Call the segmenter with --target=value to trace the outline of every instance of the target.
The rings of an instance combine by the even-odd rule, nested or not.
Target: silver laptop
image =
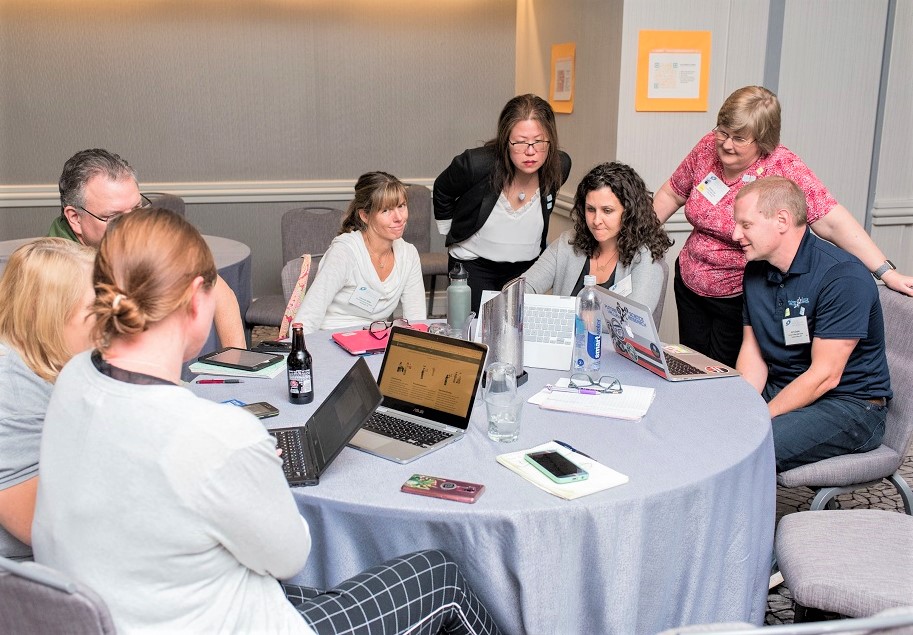
[[[601,296],[604,325],[604,332],[610,334],[615,349],[618,353],[650,371],[669,381],[679,381],[733,377],[740,374],[737,370],[680,344],[665,344],[660,341],[650,310],[645,306],[608,290],[596,287]]]
[[[389,331],[389,339],[377,382],[383,397],[382,403],[349,442],[351,447],[400,463],[407,463],[462,438],[469,424],[475,395],[482,377],[487,351],[486,345],[394,326]]]
[[[523,365],[527,367],[565,371],[569,371],[573,352],[575,317],[575,298],[570,296],[562,296],[539,294],[524,294],[523,311]],[[482,292],[481,305],[498,295],[498,291],[486,290]],[[476,339],[480,336],[482,329],[480,324],[476,331]]]

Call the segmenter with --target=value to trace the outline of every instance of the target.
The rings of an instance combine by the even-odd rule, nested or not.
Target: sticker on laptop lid
[[[665,344],[663,347],[664,351],[674,354],[686,354],[695,353],[692,349],[680,344]]]

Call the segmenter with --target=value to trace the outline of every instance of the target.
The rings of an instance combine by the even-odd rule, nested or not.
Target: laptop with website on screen
[[[351,447],[400,463],[410,462],[462,438],[469,424],[474,400],[483,372],[487,349],[486,345],[396,326],[389,330],[388,342],[377,381],[383,401],[349,443]]]
[[[645,306],[627,298],[597,286],[596,291],[601,294],[601,301],[604,323],[604,331],[610,335],[617,353],[670,382],[733,377],[741,375],[737,370],[680,344],[665,344],[661,342],[650,310]]]

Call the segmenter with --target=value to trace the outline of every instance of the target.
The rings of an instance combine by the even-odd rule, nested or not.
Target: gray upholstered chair
[[[303,207],[287,211],[282,217],[281,224],[282,259],[285,264],[281,274],[284,290],[283,295],[270,295],[258,297],[251,303],[245,316],[245,320],[248,326],[270,326],[279,327],[294,284],[297,279],[301,264],[300,256],[305,253],[310,253],[312,257],[310,284],[313,280],[321,257],[338,232],[344,215],[344,210],[325,207]],[[294,279],[286,292],[285,280],[293,274]],[[290,262],[297,261],[297,270]]]
[[[913,517],[885,510],[858,509],[837,511],[825,510],[792,513],[782,517],[776,532],[775,549],[779,567],[796,603],[797,621],[803,619],[810,609],[833,612],[852,617],[872,616],[883,610],[913,605]]]
[[[824,621],[815,623],[789,624],[759,627],[746,623],[724,623],[693,625],[665,630],[657,635],[692,635],[712,633],[716,635],[814,635],[828,633],[844,633],[848,635],[910,635],[913,630],[913,606],[907,606],[902,608],[886,610],[871,617]],[[762,627],[764,632],[760,634]]]
[[[422,275],[430,278],[427,314],[431,317],[437,276],[446,276],[448,272],[448,257],[446,253],[430,252],[430,242],[432,218],[432,202],[431,191],[426,187],[419,185],[408,185],[406,190],[409,219],[403,238],[415,246],[419,253]]]
[[[115,628],[109,610],[101,598],[89,588],[71,580],[56,570],[31,562],[18,562],[0,557],[0,629],[5,633],[65,633],[73,635],[115,634]]]
[[[186,208],[184,199],[179,196],[171,194],[155,192],[147,192],[143,194],[149,199],[153,206],[170,210],[183,217],[186,217]]]
[[[892,483],[900,495],[907,514],[913,514],[913,492],[899,471],[913,438],[913,371],[913,299],[895,292],[885,287],[880,287],[879,292],[884,316],[887,357],[894,397],[889,404],[884,438],[881,445],[870,452],[839,456],[802,466],[780,473],[777,478],[779,484],[788,488],[804,486],[818,490],[811,504],[812,511],[833,506],[833,498],[838,495],[874,485],[885,479]]]

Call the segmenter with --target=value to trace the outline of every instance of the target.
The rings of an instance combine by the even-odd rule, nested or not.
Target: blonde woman
[[[43,238],[21,247],[13,253],[0,279],[0,377],[0,555],[18,559],[31,557],[31,530],[38,479],[39,447],[46,410],[57,375],[71,356],[91,347],[90,332],[94,321],[90,313],[94,297],[91,281],[91,270],[95,250],[60,238]]]
[[[312,544],[308,524],[300,514],[282,471],[274,440],[254,416],[237,407],[201,399],[180,385],[181,363],[196,356],[209,334],[216,303],[216,269],[205,241],[187,221],[167,210],[137,210],[115,222],[102,239],[94,271],[97,349],[76,356],[59,376],[47,414],[42,449],[42,477],[33,529],[36,561],[58,568],[88,584],[105,600],[120,632],[340,633],[343,625],[357,633],[498,633],[497,627],[468,586],[456,564],[439,551],[418,552],[376,567],[325,593],[302,595],[302,589],[276,581],[294,576],[305,564]]]

